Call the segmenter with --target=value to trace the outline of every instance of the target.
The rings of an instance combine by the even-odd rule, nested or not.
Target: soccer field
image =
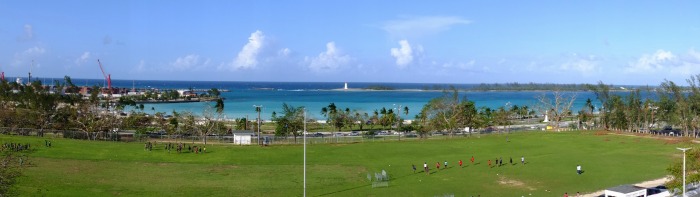
[[[682,154],[674,148],[692,146],[667,140],[616,135],[598,135],[591,131],[554,133],[534,132],[486,135],[449,139],[440,139],[342,144],[316,144],[307,146],[307,196],[441,196],[445,195],[466,196],[559,196],[564,193],[587,193],[614,186],[663,177],[671,161]],[[303,150],[301,145],[259,147],[255,146],[208,145],[206,154],[168,152],[160,142],[150,151],[145,151],[143,143],[110,142],[10,136],[2,135],[1,142],[30,143],[35,150],[31,155],[31,161],[35,166],[28,169],[18,184],[19,194],[54,196],[301,196],[303,191]],[[366,175],[386,170],[390,178],[388,187],[373,188]],[[443,165],[446,160],[449,168],[435,169],[436,161]],[[422,171],[424,161],[430,168],[429,176]],[[503,157],[503,166],[495,166],[495,159]],[[584,173],[579,176],[576,172],[576,165],[581,165]],[[45,139],[52,140],[52,148],[44,147]],[[526,165],[520,163],[520,156],[525,156]],[[457,166],[460,159],[465,163],[463,167]],[[416,174],[411,167],[412,163],[417,166]],[[474,163],[469,161],[472,156],[476,157]],[[489,158],[493,167],[488,167]],[[511,156],[515,164],[510,164]]]

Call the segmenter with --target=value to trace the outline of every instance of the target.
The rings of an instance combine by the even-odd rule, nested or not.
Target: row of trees
[[[598,123],[597,127],[605,129],[612,129],[629,131],[634,132],[650,132],[654,129],[662,127],[672,127],[679,128],[684,136],[689,136],[698,137],[698,130],[700,130],[700,75],[695,75],[686,80],[689,85],[685,87],[680,86],[674,82],[666,80],[656,88],[637,89],[623,94],[611,91],[611,86],[600,82],[596,85],[588,85],[590,90],[594,92],[598,100],[602,105],[602,109],[598,109],[599,115],[595,117],[591,115],[596,108],[587,101],[585,107],[579,113],[580,119],[593,124]]]
[[[430,100],[415,117],[413,123],[395,128],[400,131],[413,130],[424,136],[433,131],[440,131],[453,134],[467,127],[474,129],[482,129],[491,126],[503,126],[507,128],[518,120],[529,119],[537,115],[546,114],[551,118],[553,127],[559,126],[559,122],[577,120],[586,128],[596,128],[648,132],[656,127],[668,125],[680,128],[685,136],[695,135],[700,126],[700,76],[693,76],[687,80],[689,87],[682,87],[671,81],[665,81],[657,88],[640,89],[625,92],[611,91],[611,86],[600,82],[595,85],[585,85],[596,97],[602,108],[598,109],[589,97],[584,107],[575,112],[571,108],[576,97],[575,93],[554,91],[549,94],[538,97],[539,104],[532,107],[507,104],[499,108],[477,107],[475,103],[464,97],[460,97],[456,88],[452,87],[441,96]],[[259,125],[249,124],[249,120],[241,118],[232,123],[226,123],[222,118],[224,101],[219,99],[203,111],[201,118],[186,112],[181,113],[173,112],[173,119],[162,113],[156,113],[152,116],[144,113],[142,105],[137,105],[134,100],[124,98],[114,101],[99,98],[100,87],[94,86],[85,100],[80,94],[61,94],[53,92],[39,81],[35,81],[28,85],[3,80],[0,84],[0,126],[12,128],[31,128],[40,130],[76,130],[84,132],[84,138],[91,139],[104,138],[106,134],[115,130],[160,131],[180,135],[205,135],[226,132],[232,129],[248,130]],[[327,125],[338,131],[344,128],[362,130],[378,127],[385,129],[394,127],[404,120],[400,117],[409,113],[409,108],[382,108],[369,113],[340,107],[331,103],[321,109]],[[289,135],[298,136],[298,118],[291,118],[298,116],[301,108],[284,104],[281,116],[273,116],[273,121],[280,123],[275,130],[278,135]],[[63,82],[55,81],[53,90],[73,90],[77,89],[68,76]],[[113,110],[123,110],[127,105],[141,110],[133,112],[129,117],[120,118]],[[218,97],[220,91],[213,89],[206,94]],[[179,126],[188,122],[190,126]]]
[[[321,113],[326,119],[326,125],[332,127],[333,131],[340,131],[344,128],[351,129],[356,128],[359,130],[365,130],[365,126],[370,126],[370,129],[374,129],[375,126],[382,126],[384,129],[389,128],[398,123],[403,121],[400,114],[396,113],[393,109],[388,109],[384,108],[374,111],[372,115],[368,113],[357,110],[351,110],[348,108],[343,109],[335,105],[335,103],[331,103],[321,109]],[[304,107],[297,107],[284,103],[280,115],[273,111],[272,120],[276,123],[275,134],[278,136],[287,136],[291,134],[296,138],[301,130],[304,119],[302,118]],[[409,113],[409,107],[404,107],[396,111],[403,110],[404,116]],[[410,127],[399,127],[399,131],[410,131]]]
[[[135,101],[127,97],[116,100],[100,98],[100,87],[94,85],[87,96],[71,92],[78,89],[71,81],[70,77],[66,76],[63,81],[54,81],[53,87],[43,85],[40,81],[34,81],[29,84],[19,84],[15,82],[0,81],[0,126],[14,130],[21,128],[36,129],[41,136],[46,130],[57,131],[77,131],[83,134],[71,134],[69,137],[93,140],[102,139],[112,139],[114,132],[121,130],[134,130],[138,134],[163,131],[169,134],[180,136],[201,135],[206,143],[206,136],[211,134],[228,132],[230,129],[222,119],[224,104],[223,100],[219,98],[205,108],[201,116],[197,116],[189,112],[172,112],[172,118],[163,113],[147,114],[143,112],[143,105],[137,105]],[[132,111],[129,116],[122,117],[117,111],[123,110],[127,106],[131,106],[141,111]],[[218,90],[212,89],[208,94],[218,96]],[[175,95],[177,91],[164,91]]]
[[[451,136],[467,127],[472,130],[481,129],[491,126],[505,126],[506,130],[515,121],[529,119],[536,116],[536,111],[528,106],[511,105],[507,103],[503,106],[494,109],[487,107],[477,107],[475,102],[469,100],[465,97],[460,97],[457,89],[451,86],[450,90],[444,90],[442,96],[432,99],[421,109],[420,113],[416,116],[412,126],[422,137],[424,137],[435,131],[447,132]],[[543,104],[551,102],[546,99],[542,99]]]

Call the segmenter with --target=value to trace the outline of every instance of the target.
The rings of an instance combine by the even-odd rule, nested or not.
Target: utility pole
[[[257,125],[258,129],[257,127],[258,133],[257,139],[258,141],[258,145],[261,145],[260,138],[261,131],[260,133],[261,128],[259,127],[261,127],[261,123],[260,114],[262,110],[263,105],[253,105],[258,113],[258,123]]]

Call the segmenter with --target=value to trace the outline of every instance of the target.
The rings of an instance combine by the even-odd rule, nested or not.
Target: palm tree
[[[215,109],[216,107],[216,112],[220,114],[224,111],[224,104],[223,99],[220,98],[216,100]],[[256,109],[256,111],[258,110],[260,109]]]

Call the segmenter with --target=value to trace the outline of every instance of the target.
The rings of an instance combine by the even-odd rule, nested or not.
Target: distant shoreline
[[[204,102],[211,102],[216,100],[214,99],[196,99],[188,100],[182,99],[178,99],[176,100],[167,100],[163,101],[155,100],[149,100],[133,101],[137,104],[155,104],[174,103],[185,103]]]

